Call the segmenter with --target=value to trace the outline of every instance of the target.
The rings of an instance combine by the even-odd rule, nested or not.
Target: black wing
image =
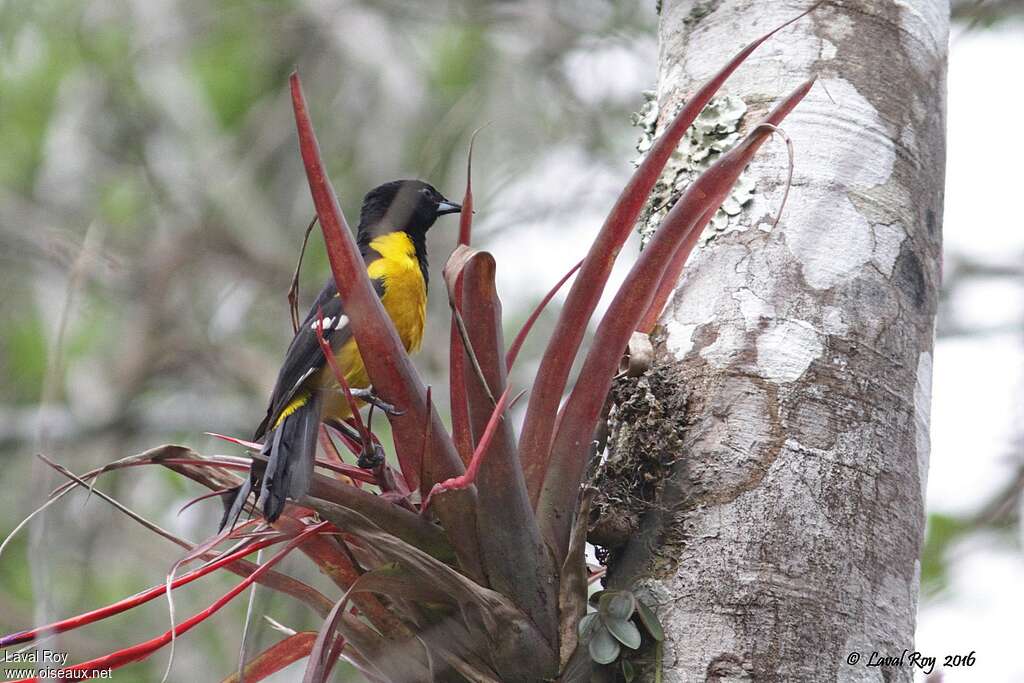
[[[323,367],[325,360],[317,338],[320,311],[322,310],[324,329],[323,335],[334,350],[340,349],[351,337],[351,331],[333,280],[329,280],[315,300],[288,348],[269,402],[267,414],[257,429],[254,438],[259,439],[265,434],[281,412],[291,401],[306,381]],[[382,289],[374,283],[379,295]]]

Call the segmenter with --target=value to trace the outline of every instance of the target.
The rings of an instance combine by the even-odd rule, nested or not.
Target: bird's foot
[[[358,457],[357,466],[364,469],[373,469],[383,464],[385,460],[385,456],[383,448],[379,443],[374,442],[369,444],[364,444],[361,452]]]
[[[404,411],[398,409],[393,405],[384,401],[374,392],[372,388],[354,388],[350,390],[353,397],[373,406],[381,410],[386,414],[390,416],[399,416],[404,414]]]

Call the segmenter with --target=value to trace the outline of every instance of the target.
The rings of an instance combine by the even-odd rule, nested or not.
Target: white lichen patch
[[[724,152],[734,146],[740,139],[738,128],[747,110],[746,104],[738,97],[726,95],[713,98],[695,120],[668,161],[650,196],[638,223],[638,232],[644,245],[660,225],[665,216],[685,189]],[[711,231],[724,231],[730,228],[730,217],[738,215],[754,195],[755,181],[744,173],[711,221]],[[636,147],[640,155],[634,163],[639,164],[654,142],[659,115],[659,109],[655,93],[649,91],[644,93],[645,101],[639,112],[633,116],[633,123],[643,131]]]
[[[790,319],[777,321],[758,337],[756,344],[758,373],[763,377],[779,383],[797,381],[814,361],[822,355],[823,345],[818,333],[808,322]]]
[[[746,330],[750,331],[755,329],[763,319],[771,319],[775,317],[775,308],[748,288],[744,287],[733,293],[732,298],[738,302],[740,312],[743,317]]]
[[[681,359],[689,353],[693,346],[693,334],[699,325],[688,323],[681,323],[669,318],[665,323],[664,327],[666,335],[665,340],[665,344],[668,351],[676,358]]]
[[[733,279],[735,273],[748,254],[747,248],[741,245],[724,245],[712,252],[707,251],[694,254],[683,274],[681,283],[674,298],[670,301],[671,319],[680,324],[701,325],[712,321],[731,318],[736,306],[732,299],[718,300],[720,293],[734,288]]]
[[[915,388],[914,393],[915,439],[918,474],[921,490],[921,501],[925,500],[930,449],[930,417],[933,361],[931,353],[926,351],[920,353],[917,366]]]
[[[820,79],[823,89],[832,97],[817,101],[817,107],[822,114],[841,112],[842,119],[856,121],[858,125],[834,125],[826,128],[816,127],[814,131],[816,135],[826,134],[828,138],[819,144],[802,144],[797,147],[798,161],[795,172],[803,178],[830,178],[841,187],[850,190],[865,190],[887,183],[891,178],[896,158],[895,146],[887,125],[882,119],[874,105],[847,80],[836,77]],[[799,139],[795,117],[786,124],[795,141]],[[811,107],[801,105],[805,116]]]
[[[899,255],[901,246],[907,235],[905,230],[899,222],[891,224],[876,224],[872,226],[874,241],[874,247],[871,261],[888,277],[892,275],[894,265]]]
[[[834,59],[837,53],[837,49],[834,43],[823,39],[821,49],[819,53],[819,58],[823,61],[829,61]]]
[[[875,241],[871,224],[854,206],[845,195],[836,202],[819,200],[816,206],[796,207],[790,212],[784,233],[787,246],[800,263],[805,280],[811,287],[821,290],[828,289],[851,277],[874,256]],[[794,197],[794,204],[800,204],[811,199],[801,195]]]
[[[701,350],[700,354],[711,366],[722,369],[733,364],[737,355],[747,347],[746,337],[742,329],[732,323],[726,323],[718,326],[716,338],[713,342]]]
[[[842,309],[834,306],[826,306],[823,311],[822,316],[823,331],[827,334],[833,336],[845,336],[848,331],[849,327],[844,319]]]
[[[695,255],[695,262],[687,267],[675,297],[670,301],[662,320],[665,337],[665,347],[675,358],[681,359],[691,352],[695,343],[694,334],[701,327],[710,323],[737,319],[739,305],[735,299],[718,300],[717,296],[730,286],[731,278],[747,254],[747,249],[741,245],[723,245],[713,252],[703,252]],[[733,351],[728,339],[724,339],[711,353],[716,360],[726,356]],[[717,334],[723,334],[720,327]]]
[[[795,144],[794,188],[790,193],[779,227],[786,245],[795,257],[808,284],[815,289],[828,289],[854,278],[874,257],[886,272],[899,234],[883,226],[876,231],[873,224],[890,222],[886,213],[872,215],[865,211],[873,208],[872,193],[892,180],[896,145],[875,107],[846,80],[834,77],[824,80],[823,87],[816,87],[784,126]],[[750,170],[752,176],[765,179],[743,214],[757,217],[759,229],[769,229],[764,223],[778,212],[786,185],[775,169],[787,166],[785,145],[766,144],[752,163]],[[839,116],[857,121],[857,125],[821,126],[821,120]],[[829,178],[829,188],[820,187],[821,178]]]

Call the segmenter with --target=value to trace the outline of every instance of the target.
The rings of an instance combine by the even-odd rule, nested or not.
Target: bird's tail
[[[311,484],[321,418],[321,392],[313,391],[302,403],[287,413],[266,436],[262,452],[269,459],[261,478],[254,472],[237,490],[222,520],[221,529],[237,520],[252,489],[259,486],[257,500],[262,499],[263,517],[269,522],[275,521],[282,513],[287,497],[296,500],[308,492]]]

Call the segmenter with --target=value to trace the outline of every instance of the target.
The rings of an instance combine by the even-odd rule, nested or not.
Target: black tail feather
[[[272,432],[265,442],[263,452],[269,459],[262,480],[259,497],[263,500],[262,507],[264,518],[269,522],[275,521],[283,511],[286,499],[296,500],[308,492],[311,484],[321,416],[321,402],[319,392],[314,392],[306,404],[286,417]]]
[[[232,528],[237,522],[243,509],[252,487],[252,482],[251,478],[246,478],[244,482],[230,492],[230,499],[226,498],[221,499],[224,503],[224,512],[218,529],[218,533],[222,532],[229,524]]]

